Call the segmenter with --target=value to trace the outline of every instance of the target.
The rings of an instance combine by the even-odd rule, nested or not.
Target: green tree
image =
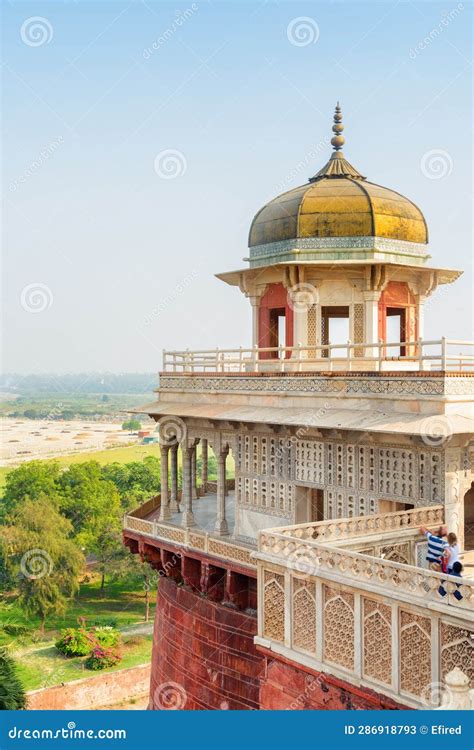
[[[131,419],[124,421],[122,425],[122,429],[124,430],[133,431],[137,431],[141,429],[141,424],[139,420],[135,418],[131,418]]]
[[[30,461],[8,472],[0,510],[0,518],[12,512],[16,505],[28,498],[33,501],[45,494],[55,505],[59,504],[59,491],[58,482],[60,474],[60,465],[56,462]]]
[[[79,588],[79,576],[84,566],[84,557],[76,542],[71,539],[73,528],[71,522],[62,516],[47,497],[41,496],[34,501],[27,499],[16,507],[11,525],[3,527],[0,532],[7,543],[9,551],[8,564],[15,574],[18,582],[18,601],[25,613],[39,617],[42,632],[48,616],[61,614],[65,611],[68,600],[73,597]]]
[[[63,514],[71,521],[76,536],[83,534],[85,539],[89,540],[103,517],[107,519],[120,518],[122,513],[119,493],[114,483],[103,476],[101,467],[95,460],[72,465],[62,473],[58,481],[58,489],[60,496],[60,507]],[[86,545],[86,550],[90,551]]]
[[[123,465],[116,463],[107,465],[101,468],[103,477],[113,482],[117,488],[121,498],[122,507],[124,512],[137,505],[142,501],[159,492],[160,488],[160,460],[154,456],[148,456],[141,462],[131,462]]]
[[[16,672],[16,667],[14,661],[5,648],[0,649],[0,710],[18,710],[26,708],[26,697],[25,692]]]

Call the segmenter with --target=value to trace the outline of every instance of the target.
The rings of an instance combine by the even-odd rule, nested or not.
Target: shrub
[[[20,624],[16,623],[7,623],[2,626],[3,631],[9,635],[15,637],[22,636],[30,632],[29,628],[25,625]]]
[[[5,649],[0,649],[0,710],[18,710],[26,708],[26,696],[22,685],[17,675],[14,661],[9,655]]]
[[[57,649],[67,657],[80,656],[84,656],[90,652],[94,642],[93,638],[90,633],[83,628],[67,628],[61,631],[61,635],[59,639],[55,644]]]
[[[104,648],[111,648],[119,645],[121,640],[121,633],[117,630],[110,626],[100,626],[93,629],[91,633],[99,645]]]
[[[115,665],[121,660],[121,656],[117,648],[106,648],[96,645],[85,662],[85,666],[89,669],[94,670],[101,670]]]

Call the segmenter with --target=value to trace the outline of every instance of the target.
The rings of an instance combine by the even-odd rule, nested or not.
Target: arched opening
[[[259,307],[259,322],[258,335],[260,348],[276,348],[280,346],[293,347],[293,311],[289,304],[287,291],[281,283],[270,285],[261,299]],[[278,358],[278,351],[260,353],[262,359],[271,359]],[[285,357],[289,357],[291,353],[287,352]]]
[[[379,303],[379,338],[383,341],[389,343],[400,343],[417,341],[417,331],[416,306],[415,299],[406,282],[400,282],[390,281],[381,295]],[[410,356],[415,354],[415,347],[394,346],[386,348],[385,355],[390,357],[403,356]]]

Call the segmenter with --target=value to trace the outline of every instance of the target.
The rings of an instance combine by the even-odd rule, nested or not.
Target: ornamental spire
[[[338,100],[336,107],[335,106],[334,123],[332,129],[335,134],[331,141],[335,151],[340,151],[345,142],[345,139],[343,135],[341,135],[344,129],[342,122],[342,117],[341,108]]]
[[[338,100],[335,108],[335,112],[333,118],[334,123],[332,127],[334,135],[330,141],[334,149],[328,162],[314,176],[309,179],[311,183],[323,178],[336,178],[347,177],[356,180],[365,180],[366,178],[346,160],[341,149],[345,143],[345,137],[342,135],[343,129],[341,108]]]

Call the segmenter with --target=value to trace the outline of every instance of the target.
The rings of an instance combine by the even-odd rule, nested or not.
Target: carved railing
[[[277,370],[283,372],[316,371],[361,371],[365,370],[380,371],[396,368],[396,363],[405,363],[406,367],[400,369],[469,372],[474,371],[474,342],[443,339],[429,341],[421,339],[407,342],[376,342],[329,344],[287,346],[200,350],[163,351],[163,372],[213,372],[217,373],[234,372],[264,372]]]
[[[263,532],[266,537],[273,532],[298,539],[312,539],[321,542],[334,542],[342,540],[401,531],[415,529],[424,526],[432,528],[443,523],[444,517],[444,509],[441,505],[413,509],[408,511],[402,511],[349,518],[338,519],[267,529]]]
[[[385,559],[378,558],[362,553],[309,541],[303,541],[275,533],[260,532],[258,551],[272,560],[284,562],[289,568],[308,575],[346,583],[350,582],[383,595],[395,595],[400,599],[422,605],[430,604],[435,608],[449,608],[449,610],[474,610],[474,582],[469,580]],[[440,593],[441,587],[446,593]]]
[[[195,550],[223,560],[229,560],[255,570],[256,564],[252,557],[255,548],[250,545],[216,536],[194,528],[183,528],[169,524],[141,519],[130,515],[125,515],[122,527],[126,530],[143,534],[157,540]]]

